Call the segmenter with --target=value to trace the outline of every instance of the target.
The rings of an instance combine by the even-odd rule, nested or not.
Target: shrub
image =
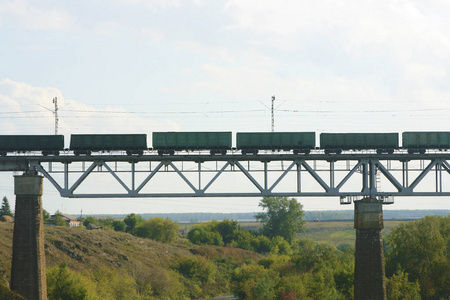
[[[279,273],[270,269],[266,269],[262,266],[258,265],[246,265],[242,267],[235,269],[232,275],[232,288],[234,295],[240,299],[277,299],[276,287],[279,281]]]
[[[148,238],[165,243],[170,243],[175,241],[178,235],[179,225],[171,220],[158,217],[156,217],[143,222],[138,225],[135,230],[135,235],[141,237]]]
[[[222,237],[218,231],[214,231],[215,226],[214,222],[208,222],[203,224],[193,225],[189,232],[187,236],[190,241],[195,244],[200,245],[212,245],[223,246],[224,244]]]
[[[114,270],[104,267],[102,267],[95,270],[94,274],[89,273],[90,279],[96,286],[96,290],[99,299],[113,299],[117,300],[138,299],[137,286],[135,280],[131,276],[126,273],[122,272],[120,273]]]
[[[270,252],[271,248],[271,242],[269,238],[263,235],[258,235],[260,236],[257,236],[251,241],[252,245],[256,252],[263,254],[266,254]]]
[[[89,281],[80,274],[73,271],[68,268],[66,263],[63,263],[58,266],[52,268],[47,271],[47,291],[49,299],[66,299],[71,300],[92,298],[92,287],[89,286]],[[89,295],[89,291],[91,291],[91,295]]]
[[[293,252],[290,245],[284,238],[280,236],[275,236],[271,241],[271,248],[270,253],[279,254],[291,255]]]
[[[125,222],[117,220],[113,221],[112,225],[115,231],[119,231],[124,232],[126,231],[126,226]]]
[[[420,287],[418,281],[414,282],[408,282],[408,274],[401,271],[399,271],[390,278],[386,278],[386,282],[387,298],[394,300],[409,299],[413,300],[417,299],[421,299],[420,292]]]
[[[205,258],[201,256],[188,256],[179,258],[174,264],[173,268],[186,278],[189,278],[202,283],[207,283],[213,280],[213,278],[216,272],[216,268],[214,264]]]

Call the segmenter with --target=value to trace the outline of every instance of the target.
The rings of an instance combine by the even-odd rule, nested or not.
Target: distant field
[[[340,244],[348,244],[353,245],[355,241],[356,232],[354,228],[354,221],[334,221],[330,222],[324,221],[322,222],[307,222],[305,233],[299,234],[299,237],[309,238],[319,242],[323,242],[335,245],[336,246]],[[388,220],[384,220],[384,228],[381,235],[386,236],[390,231],[393,228],[404,222],[409,222],[411,221]],[[239,225],[244,229],[257,231],[262,227],[261,223],[257,222],[239,222]],[[182,224],[180,227],[185,230],[186,235],[192,224]]]
[[[353,221],[349,222],[308,222],[306,228],[305,233],[299,235],[299,237],[304,237],[312,239],[319,242],[324,242],[332,244],[336,246],[343,243],[353,245],[355,241],[356,232],[353,227],[354,225]],[[408,221],[396,221],[384,220],[384,228],[381,235],[386,236],[392,228],[393,228],[404,222],[410,222]]]

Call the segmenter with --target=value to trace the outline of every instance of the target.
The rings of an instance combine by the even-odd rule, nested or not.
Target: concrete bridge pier
[[[383,222],[382,205],[382,201],[374,199],[366,198],[355,202],[354,228],[356,229],[355,256],[354,295],[354,300],[371,300],[386,299],[386,292],[385,269],[383,249],[383,242],[381,232],[384,226]]]
[[[43,190],[43,177],[38,175],[33,171],[29,171],[22,176],[14,176],[15,192],[16,198],[13,243],[12,268],[11,273],[11,289],[29,300],[43,300],[47,299],[47,292],[45,262],[44,241],[42,198]]]

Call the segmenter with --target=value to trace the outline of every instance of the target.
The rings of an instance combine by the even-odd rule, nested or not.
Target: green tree
[[[66,226],[66,223],[62,214],[58,209],[55,213],[53,222],[55,225],[56,226]]]
[[[212,245],[223,246],[224,244],[222,237],[217,230],[218,221],[214,220],[213,221],[207,222],[200,224],[193,225],[189,231],[187,236],[190,241],[195,244],[200,245]]]
[[[239,230],[236,230],[232,241],[230,244],[233,247],[252,251],[256,251],[253,245],[256,243],[254,241],[256,238],[250,231],[241,229],[237,229]]]
[[[177,259],[173,266],[173,268],[185,277],[189,278],[202,283],[207,283],[213,280],[214,275],[216,274],[217,270],[216,266],[211,261],[206,258],[202,256],[186,256]]]
[[[10,207],[8,200],[6,196],[4,196],[2,202],[2,204],[0,210],[0,216],[5,215],[11,216],[12,218],[13,214],[11,210]]]
[[[289,243],[281,236],[275,236],[271,241],[271,247],[270,252],[276,254],[291,255],[293,252]]]
[[[237,230],[239,229],[239,226],[236,220],[231,220],[225,219],[220,222],[218,222],[217,226],[217,230],[220,234],[225,245],[229,244],[233,239],[236,231]]]
[[[44,209],[43,210],[43,221],[46,222],[50,217],[50,213]]]
[[[113,224],[114,220],[112,217],[101,217],[97,219],[97,224],[101,225],[105,229],[109,229],[113,228]]]
[[[245,265],[234,270],[231,280],[232,288],[234,295],[240,299],[264,299],[268,300],[273,299],[277,299],[277,294],[276,287],[280,279],[278,272],[270,269],[266,269],[260,265]]]
[[[143,222],[143,220],[142,216],[132,213],[128,215],[127,215],[125,219],[124,220],[125,224],[127,225],[126,232],[133,232],[137,225],[139,225],[139,223]]]
[[[79,300],[88,299],[89,289],[85,285],[85,280],[78,274],[72,271],[68,268],[66,263],[63,263],[58,266],[52,268],[47,271],[47,288],[48,298],[51,299],[64,300],[62,299],[75,300]]]
[[[387,298],[391,300],[403,300],[401,299],[419,300],[421,299],[420,292],[420,287],[418,282],[408,282],[408,274],[401,271],[389,278],[386,278],[386,282]]]
[[[90,216],[83,218],[83,226],[86,227],[92,224],[92,225],[96,225],[98,224],[98,220],[94,217]]]
[[[298,232],[303,232],[305,228],[304,213],[302,209],[303,206],[293,198],[290,199],[286,197],[265,197],[260,201],[259,206],[268,211],[264,213],[259,213],[255,216],[258,221],[263,223],[263,228],[262,230],[263,234],[271,238],[278,236],[282,237],[291,244]]]
[[[112,224],[113,227],[115,231],[120,231],[125,232],[126,230],[126,226],[127,226],[124,221],[118,220],[114,220]]]
[[[135,235],[141,237],[148,238],[165,243],[170,243],[175,241],[178,235],[179,225],[171,220],[158,217],[155,217],[141,223],[135,228]]]
[[[103,266],[98,268],[94,271],[84,272],[89,278],[90,280],[95,286],[96,297],[88,297],[85,299],[113,299],[118,300],[139,299],[137,291],[137,286],[136,282],[133,277],[132,277],[124,271],[118,272],[114,269]]]
[[[263,254],[266,254],[270,252],[271,248],[271,240],[267,237],[263,235],[258,235],[260,236],[257,236],[251,241],[252,245],[256,252]]]
[[[420,290],[422,298],[434,298],[447,297],[450,293],[450,215],[446,217],[436,216],[429,216],[414,222],[404,223],[391,230],[390,234],[385,239],[387,244],[386,251],[386,275],[390,277],[399,272],[403,272],[408,273],[409,281],[413,282],[418,281],[420,285]]]

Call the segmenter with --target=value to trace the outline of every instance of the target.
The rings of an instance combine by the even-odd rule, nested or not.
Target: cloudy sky
[[[71,133],[150,133],[154,131],[199,131],[203,130],[244,131],[271,131],[270,99],[275,94],[275,131],[356,132],[401,132],[409,130],[450,130],[447,120],[450,109],[450,5],[449,1],[340,1],[158,0],[64,1],[0,0],[0,124],[3,134],[54,134],[53,98],[58,97],[59,115],[59,133],[69,137]],[[258,199],[248,199],[239,207],[230,199],[198,199],[76,200],[60,199],[55,190],[46,182],[44,205],[50,212],[60,208],[70,212],[101,212],[107,207],[109,212],[256,211]],[[444,198],[432,201],[398,200],[392,209],[411,208],[412,201],[417,208],[450,208],[450,200]],[[307,209],[339,209],[338,199],[315,201],[300,199]],[[11,174],[1,174],[0,193],[13,200]]]

